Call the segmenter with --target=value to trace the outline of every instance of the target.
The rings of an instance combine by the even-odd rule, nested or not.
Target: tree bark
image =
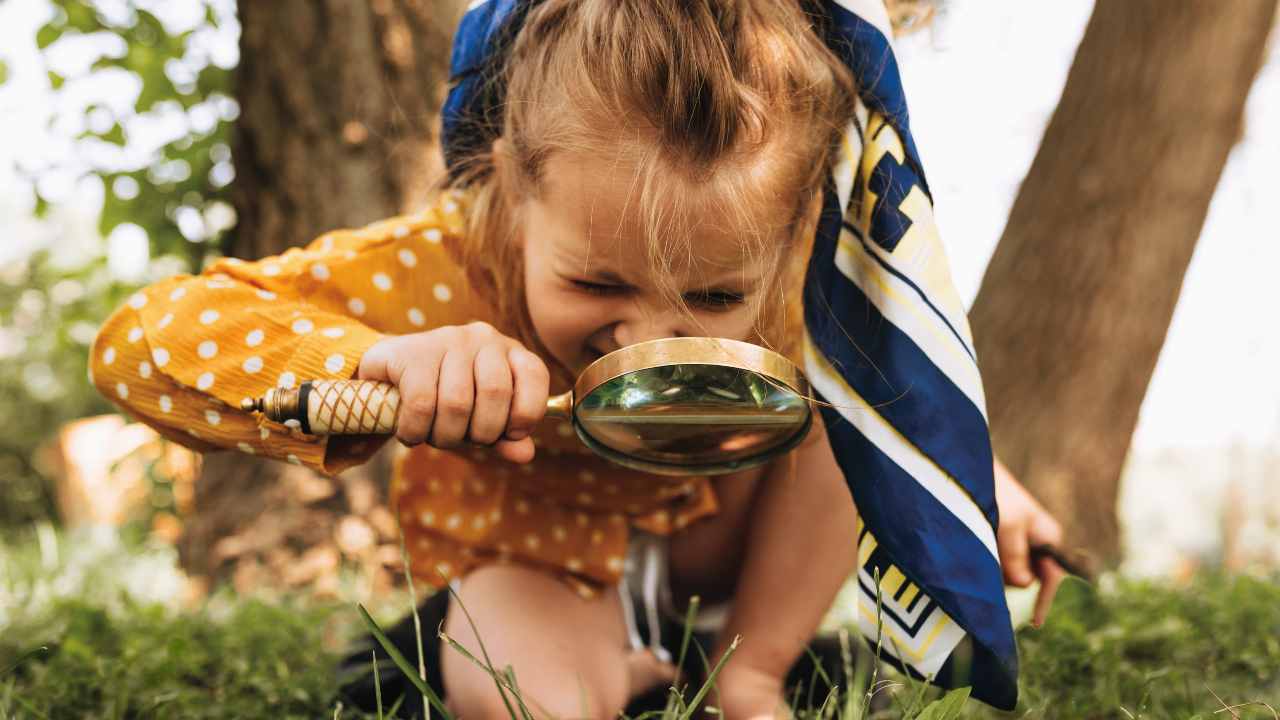
[[[453,32],[465,6],[464,0],[288,0],[239,3],[242,31],[236,93],[241,109],[232,151],[237,174],[232,198],[240,220],[226,252],[248,260],[304,244],[329,229],[353,226],[414,209],[425,201],[425,190],[444,170],[439,144],[439,113],[447,88],[447,67]],[[302,582],[332,579],[334,551],[349,561],[353,553],[375,566],[389,555],[385,546],[368,549],[368,530],[385,542],[390,518],[385,507],[386,454],[334,480],[232,452],[209,454],[195,488],[195,513],[187,519],[179,549],[184,567],[192,574],[216,581],[232,574],[246,586],[279,581],[285,568],[300,566],[309,557],[318,573],[293,575]]]
[[[1098,0],[1069,74],[1063,94],[1021,189],[970,315],[986,388],[995,451],[1065,525],[1070,545],[1088,550],[1106,564],[1118,560],[1117,494],[1120,474],[1146,389],[1161,349],[1189,261],[1226,159],[1240,136],[1246,98],[1264,57],[1267,36],[1276,18],[1276,0]]]

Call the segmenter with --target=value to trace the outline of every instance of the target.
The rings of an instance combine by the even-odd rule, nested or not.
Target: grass
[[[409,601],[368,614],[353,603],[314,603],[302,598],[244,598],[221,591],[195,608],[182,606],[172,551],[100,534],[60,537],[48,530],[20,542],[0,545],[0,718],[392,718],[400,708],[396,697],[379,713],[366,714],[341,706],[335,696],[334,671],[346,639],[403,611]],[[1280,718],[1267,706],[1280,708],[1280,583],[1259,578],[1205,574],[1186,587],[1111,578],[1096,589],[1077,582],[1065,585],[1045,628],[1019,630],[1022,671],[1021,705],[1014,714],[1003,714],[966,700],[966,689],[945,694],[870,663],[868,652],[848,652],[838,693],[798,689],[792,699],[798,717],[842,720],[988,718]],[[487,668],[509,697],[512,717],[526,717],[517,679],[507,668],[495,668],[484,653],[472,660]],[[700,688],[681,688],[654,717],[693,717]],[[416,658],[400,658],[403,671],[416,678]],[[438,707],[432,717],[449,717]]]

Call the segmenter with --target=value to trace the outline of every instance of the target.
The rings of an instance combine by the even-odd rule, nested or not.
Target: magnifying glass
[[[808,384],[801,371],[782,355],[754,344],[722,338],[690,337],[655,340],[628,346],[597,359],[580,374],[571,391],[548,399],[547,415],[571,421],[579,438],[593,452],[624,467],[662,475],[717,475],[757,466],[800,444],[811,427],[813,412]],[[400,397],[394,384],[357,380],[314,380],[289,389],[272,388],[261,398],[244,400],[243,410],[264,412],[268,419],[285,424],[294,421],[305,432],[313,434],[394,434]]]

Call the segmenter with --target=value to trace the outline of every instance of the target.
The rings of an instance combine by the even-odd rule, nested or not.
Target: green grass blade
[[[741,637],[736,635],[729,647],[708,675],[706,680],[689,704],[678,720],[689,720],[698,707],[727,661],[736,650],[740,643]]]
[[[373,667],[373,671],[375,684],[375,692],[378,720],[384,720],[382,695],[381,691],[380,680],[376,651],[371,651]]]
[[[448,720],[452,718],[440,699],[424,680],[417,675],[411,665],[389,639],[369,614],[362,604],[356,604],[367,627],[400,670],[404,673],[421,693],[430,706],[435,708]]]
[[[0,673],[0,679],[1,679],[13,672],[28,659],[39,653],[49,651],[48,646],[40,646],[24,653],[15,660],[4,672]]]

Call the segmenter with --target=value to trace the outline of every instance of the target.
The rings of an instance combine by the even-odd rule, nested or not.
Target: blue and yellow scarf
[[[889,40],[876,26],[838,0],[825,0],[824,40],[849,65],[859,86],[860,102],[844,136],[843,147],[824,190],[824,205],[805,282],[806,373],[826,405],[822,410],[830,443],[848,482],[861,519],[857,616],[862,633],[887,659],[915,675],[945,686],[972,685],[974,697],[1006,710],[1016,705],[1017,657],[996,546],[997,517],[985,402],[966,314],[955,291],[934,220],[930,193],[912,137],[900,74]],[[475,128],[494,124],[502,86],[482,80],[504,54],[537,0],[477,0],[470,5],[455,36],[451,60],[451,89],[443,111],[445,160],[452,172],[490,140]]]

